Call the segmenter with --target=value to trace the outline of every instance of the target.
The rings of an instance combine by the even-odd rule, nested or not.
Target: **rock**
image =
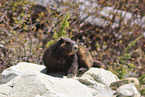
[[[132,97],[141,97],[141,94],[139,92],[138,94],[136,94]]]
[[[48,75],[37,72],[24,72],[13,79],[7,83],[5,84],[0,85],[0,95],[2,95],[1,97],[35,97],[93,97],[94,90],[80,83],[79,81],[72,79],[55,78]]]
[[[111,96],[99,95],[97,96],[94,97],[109,97]]]
[[[109,86],[110,84],[111,83],[115,81],[118,81],[119,80],[118,77],[109,71],[103,69],[95,68],[91,68],[90,70],[83,74],[84,75],[80,78],[79,79],[80,82],[86,85],[91,88],[96,90],[97,91],[96,94],[93,95],[103,95],[105,94],[106,96],[110,96],[112,97],[114,93],[115,92],[111,90]]]
[[[135,86],[139,86],[140,84],[139,85],[139,80],[137,78],[129,77],[131,78],[126,78],[112,83],[110,85],[111,89],[114,89],[112,90],[116,89],[122,85],[132,83],[134,83]]]
[[[21,62],[15,66],[13,66],[7,69],[2,72],[2,77],[3,81],[8,82],[0,85],[0,97],[124,97],[128,96],[135,97],[139,97],[140,95],[135,86],[133,85],[139,85],[139,83],[137,79],[133,78],[127,78],[122,80],[124,81],[119,80],[117,76],[109,71],[103,69],[97,68],[91,68],[80,77],[70,78],[64,77],[60,78],[61,73],[52,75],[48,75],[44,74],[45,70],[45,66],[29,63],[25,62]],[[118,86],[118,87],[116,91],[116,95],[114,95],[115,91],[112,90],[109,86],[113,85],[113,84]],[[118,84],[118,83],[120,82],[120,88]],[[57,75],[58,77],[55,76]]]
[[[8,97],[6,95],[0,94],[0,97]]]
[[[101,68],[92,68],[90,69],[82,75],[82,76],[79,80],[83,83],[88,84],[86,85],[91,85],[95,82],[94,81],[105,85],[109,86],[112,82],[119,81],[119,78],[114,74],[109,71],[106,70]]]
[[[126,84],[119,87],[116,92],[116,95],[120,97],[129,97],[127,96],[132,97],[139,97],[137,96],[141,97],[139,95],[139,93],[133,83],[129,83],[131,84]]]
[[[39,71],[45,72],[44,68],[45,70],[45,66],[31,63],[23,62],[19,62],[21,63],[16,64],[18,65],[12,66],[8,68],[2,72],[1,77],[0,84],[3,83],[10,81],[10,80],[16,76],[17,76],[22,73],[25,72],[34,71],[41,72]]]
[[[126,84],[133,83],[134,83],[135,86],[139,86],[140,84],[139,85],[139,80],[137,78],[129,77],[130,78],[126,78],[122,80],[127,80],[129,82]]]

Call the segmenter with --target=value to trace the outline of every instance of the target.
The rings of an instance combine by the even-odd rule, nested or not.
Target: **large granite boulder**
[[[25,72],[34,71],[39,72],[43,71],[41,72],[45,72],[45,66],[43,65],[34,64],[34,63],[21,62],[16,65],[12,66],[8,68],[2,72],[1,77],[0,83],[4,83],[9,81],[15,77],[16,76],[17,76],[22,73]]]
[[[0,82],[4,82],[0,86],[0,97],[110,97],[114,96],[115,97],[115,95],[121,97],[127,97],[131,95],[131,97],[139,97],[140,95],[135,86],[139,84],[137,80],[132,78],[124,79],[123,82],[114,74],[109,71],[103,69],[95,68],[91,68],[80,77],[70,78],[66,78],[66,77],[59,74],[57,75],[58,77],[51,75],[46,75],[45,72],[45,66],[31,63],[24,62],[20,62],[20,63],[7,69],[2,72]],[[126,81],[124,84],[124,80],[128,80],[127,84]],[[117,88],[113,89],[112,91],[112,86]],[[119,87],[118,88],[118,83],[121,83]]]
[[[37,72],[25,72],[16,77],[9,82],[5,84],[0,85],[0,95],[3,95],[1,97],[34,97],[38,95],[46,97],[80,97],[80,94],[83,97],[93,97],[92,94],[93,91],[86,86],[82,84],[78,81],[73,79],[65,79],[52,77],[48,75]]]

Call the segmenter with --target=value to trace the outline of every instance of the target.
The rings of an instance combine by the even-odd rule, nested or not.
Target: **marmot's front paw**
[[[76,75],[72,73],[68,73],[70,74],[67,74],[67,78],[72,78],[76,76]]]

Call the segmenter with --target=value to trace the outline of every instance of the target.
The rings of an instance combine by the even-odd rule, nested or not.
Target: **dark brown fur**
[[[71,40],[70,38],[62,37],[60,38],[53,44],[46,49],[44,53],[43,58],[44,65],[45,65],[47,69],[47,73],[52,72],[56,72],[60,71],[65,72],[65,74],[69,77],[73,77],[78,74],[79,69],[81,71],[85,71],[89,69],[91,69],[89,68],[95,64],[93,63],[97,63],[92,59],[92,57],[87,49],[83,47],[78,47],[78,46],[75,41]]]

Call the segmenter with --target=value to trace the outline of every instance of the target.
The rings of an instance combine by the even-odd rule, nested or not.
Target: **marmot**
[[[67,76],[68,77],[73,77],[77,75],[79,71],[85,71],[89,69],[91,69],[89,68],[95,64],[99,67],[103,67],[103,65],[102,63],[98,61],[94,61],[92,57],[87,49],[83,47],[80,47],[76,44],[77,43],[69,38],[65,37],[61,37],[53,44],[48,47],[45,51],[43,56],[43,60],[45,67],[46,65],[47,73],[52,72],[56,72],[60,71],[65,73]]]

